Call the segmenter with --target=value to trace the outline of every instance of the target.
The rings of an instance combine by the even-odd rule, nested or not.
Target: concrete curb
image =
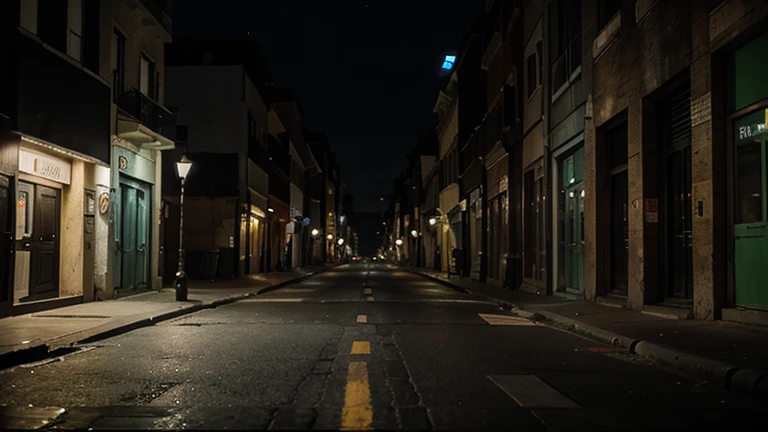
[[[206,302],[198,302],[183,306],[176,310],[165,312],[152,316],[131,316],[100,326],[70,334],[36,344],[27,348],[0,354],[0,370],[6,369],[23,364],[37,361],[56,356],[58,352],[70,349],[79,344],[87,344],[92,343],[165,321],[206,309],[210,309],[269,292],[293,284],[300,282],[337,266],[328,266],[298,277],[268,285],[252,292],[236,294]]]
[[[720,388],[741,396],[764,402],[768,400],[768,372],[759,370],[749,369],[705,358],[639,339],[634,339],[592,326],[540,308],[529,309],[475,292],[440,278],[413,270],[408,270],[412,273],[417,274],[462,292],[484,298],[530,319],[546,322],[551,326],[618,347],[630,353],[644,357],[681,375],[706,381]]]

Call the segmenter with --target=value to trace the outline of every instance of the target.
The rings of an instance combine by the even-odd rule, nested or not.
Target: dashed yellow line
[[[366,341],[354,341],[351,349],[350,354],[357,355],[367,355],[371,353],[370,342]]]
[[[341,430],[372,430],[372,424],[373,416],[368,378],[367,364],[364,362],[351,362],[349,366],[347,382],[345,392],[345,399],[344,406],[342,410]]]
[[[367,323],[367,315],[362,315],[362,314],[357,316],[356,321],[358,323]]]

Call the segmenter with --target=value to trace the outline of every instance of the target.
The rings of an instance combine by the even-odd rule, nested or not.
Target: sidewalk
[[[540,296],[524,291],[506,289],[453,276],[449,280],[445,274],[428,270],[411,268],[412,271],[455,288],[487,299],[537,321],[613,345],[620,349],[648,358],[665,367],[693,378],[700,379],[742,395],[768,401],[768,328],[756,327],[721,321],[708,321],[673,319],[637,312],[584,300],[572,300],[556,296]]]
[[[115,300],[91,302],[35,313],[0,319],[0,369],[44,358],[57,350],[66,349],[74,344],[101,339],[207,308],[214,307],[273,290],[285,285],[297,282],[332,267],[310,267],[250,276],[232,280],[206,281],[189,281],[188,302],[175,301],[175,289],[169,288],[139,294]]]

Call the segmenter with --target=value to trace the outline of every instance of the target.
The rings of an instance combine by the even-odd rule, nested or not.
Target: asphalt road
[[[492,304],[409,273],[380,265],[354,264],[330,270],[297,284],[257,297],[189,315],[92,344],[78,351],[42,364],[27,365],[0,372],[0,414],[26,427],[117,429],[254,429],[519,430],[676,430],[696,428],[702,430],[768,430],[768,414],[764,407],[659,369],[637,357],[612,351],[608,346],[530,322]]]

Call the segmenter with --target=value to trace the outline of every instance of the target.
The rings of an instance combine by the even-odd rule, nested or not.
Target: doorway
[[[0,302],[6,302],[9,298],[9,292],[11,280],[11,234],[11,220],[10,216],[11,206],[10,192],[11,182],[10,178],[0,174]]]
[[[560,225],[559,231],[560,259],[559,271],[560,271],[558,291],[573,294],[581,295],[583,291],[584,265],[583,251],[584,247],[584,203],[585,195],[583,183],[583,146],[559,162],[562,169],[560,179],[560,198],[558,206]]]
[[[120,290],[137,290],[146,289],[149,285],[149,223],[150,197],[149,186],[136,181],[121,178],[120,182],[121,194],[121,221],[119,237],[119,247],[121,254],[121,263]]]
[[[24,221],[30,224],[32,229],[27,242],[24,243],[25,249],[29,250],[30,259],[28,296],[20,301],[31,301],[58,297],[59,291],[59,232],[60,210],[60,190],[40,185],[34,185],[30,183],[20,183],[19,199],[24,202],[24,206],[32,206],[32,221]]]
[[[734,126],[734,162],[733,175],[735,186],[733,215],[734,219],[734,288],[736,305],[749,307],[768,308],[768,288],[765,282],[765,269],[768,264],[768,148],[768,132],[766,132],[766,110],[761,110],[736,120]]]
[[[628,130],[626,122],[609,131],[608,143],[610,158],[611,211],[611,293],[619,295],[626,296],[628,288],[628,205],[628,166],[627,162],[628,142]]]

